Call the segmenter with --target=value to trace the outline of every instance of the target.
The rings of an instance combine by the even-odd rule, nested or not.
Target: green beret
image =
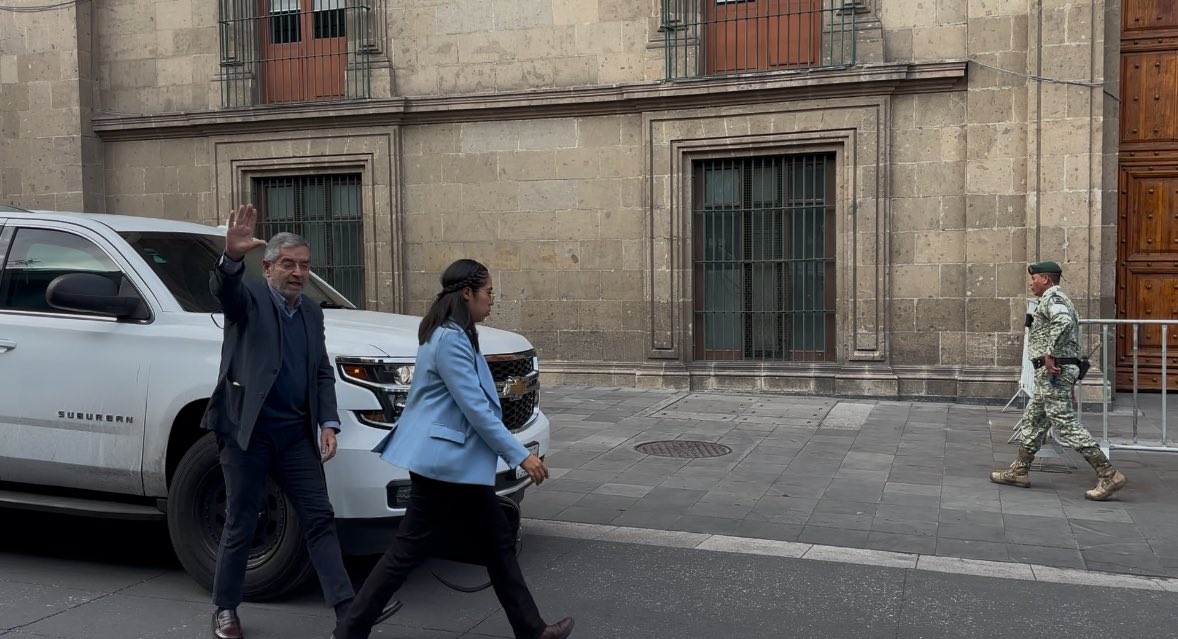
[[[1059,264],[1053,261],[1045,261],[1041,262],[1030,264],[1028,268],[1028,273],[1032,275],[1048,273],[1062,274],[1062,269]]]

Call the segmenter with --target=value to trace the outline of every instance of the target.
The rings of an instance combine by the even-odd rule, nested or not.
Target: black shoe
[[[570,616],[554,624],[548,625],[541,634],[539,639],[566,639],[572,633],[574,622]]]
[[[378,615],[374,622],[374,625],[381,623],[392,617],[394,615],[400,610],[403,605],[400,601],[394,599],[390,604],[383,609],[380,615]]]
[[[214,612],[212,620],[212,634],[217,639],[242,639],[243,636],[240,621],[234,609],[223,609]]]
[[[403,605],[399,600],[392,600],[382,611],[373,622],[374,626],[388,619],[397,613]],[[334,633],[332,634],[330,639],[335,639]]]

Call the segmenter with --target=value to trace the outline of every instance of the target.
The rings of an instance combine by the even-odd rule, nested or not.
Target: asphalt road
[[[1178,593],[1115,587],[1093,587],[793,558],[528,534],[522,561],[542,612],[552,620],[569,613],[577,618],[576,638],[734,639],[739,638],[908,638],[1005,637],[1031,638],[1178,637],[1174,622]],[[0,510],[0,635],[6,639],[45,637],[76,639],[200,638],[209,637],[209,597],[179,569],[162,525],[104,521]],[[402,638],[511,637],[509,627],[490,590],[471,595],[450,591],[433,579],[428,570],[419,570],[400,594],[406,607],[372,636]],[[240,611],[249,639],[329,637],[333,622],[314,585],[286,601],[243,605]],[[478,576],[476,569],[437,564],[452,579],[473,582]],[[353,577],[360,581],[374,558],[352,560]]]

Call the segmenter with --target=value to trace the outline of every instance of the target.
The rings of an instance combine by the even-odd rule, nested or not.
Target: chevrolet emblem
[[[534,378],[510,376],[503,383],[500,390],[500,397],[506,399],[517,400],[521,399],[530,392],[535,382]]]

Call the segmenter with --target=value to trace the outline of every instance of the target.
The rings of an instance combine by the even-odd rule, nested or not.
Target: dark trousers
[[[459,538],[472,545],[484,558],[493,587],[513,629],[516,639],[535,639],[543,632],[545,625],[524,579],[515,555],[515,539],[492,487],[450,483],[411,474],[411,497],[393,542],[366,579],[348,613],[337,624],[335,639],[368,639],[375,620],[413,569],[434,553],[439,543],[450,543]]]
[[[293,505],[304,531],[306,544],[328,605],[332,606],[353,597],[353,590],[343,562],[332,506],[329,500],[319,452],[306,429],[295,427],[269,430],[259,425],[252,435],[248,450],[242,450],[232,438],[219,437],[220,459],[226,487],[226,521],[218,550],[213,592],[215,605],[220,608],[234,609],[241,603],[246,566],[255,529],[265,496],[267,476],[273,477]]]

